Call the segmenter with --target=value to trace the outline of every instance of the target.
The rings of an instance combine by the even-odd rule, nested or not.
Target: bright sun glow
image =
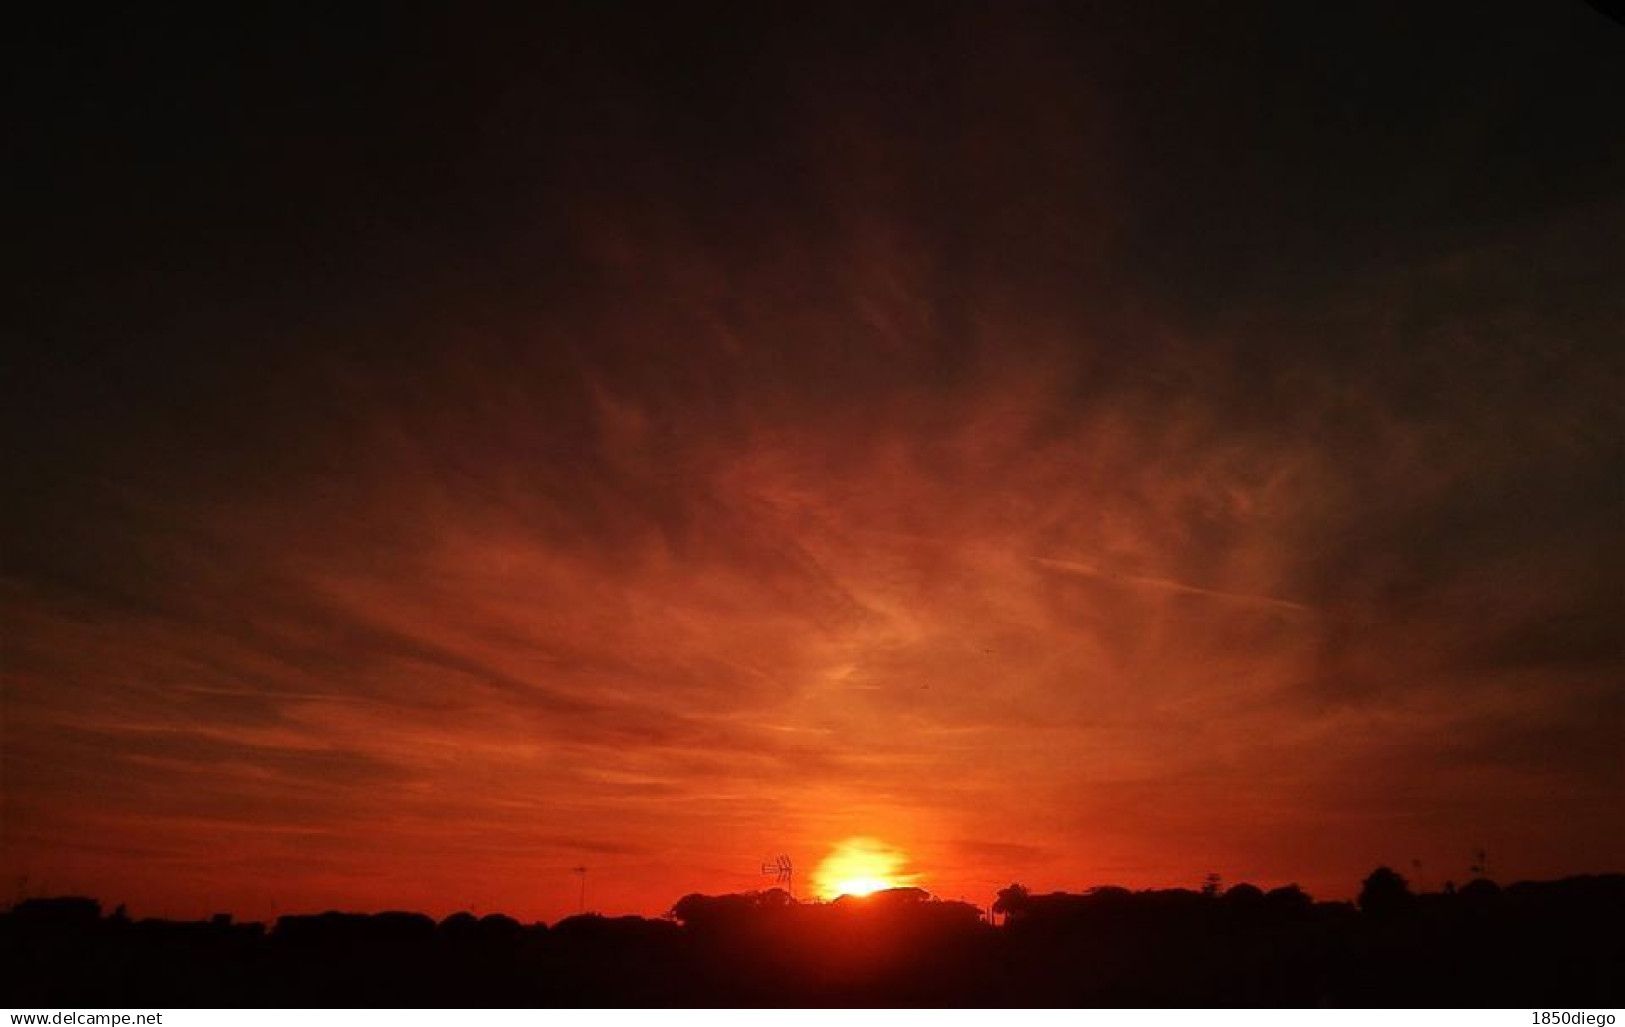
[[[813,883],[818,896],[826,900],[832,900],[842,895],[860,896],[887,889],[912,885],[917,879],[917,875],[903,872],[909,861],[905,853],[874,838],[854,837],[839,843],[821,863],[813,875]]]

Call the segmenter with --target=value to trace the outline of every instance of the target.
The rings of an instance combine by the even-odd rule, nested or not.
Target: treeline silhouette
[[[552,925],[524,925],[507,916],[458,913],[441,920],[405,912],[284,916],[269,927],[220,915],[206,921],[133,920],[86,897],[33,898],[0,915],[8,1006],[16,1007],[359,1006],[1442,1006],[1617,1007],[1625,996],[1625,874],[1498,886],[1487,880],[1420,896],[1394,871],[1381,867],[1366,879],[1357,903],[1316,901],[1295,886],[1265,891],[1251,885],[1143,891],[1101,886],[1080,894],[1033,894],[1016,884],[1001,892],[990,913],[907,887],[828,903],[799,903],[780,890],[680,899],[665,919],[576,915]]]

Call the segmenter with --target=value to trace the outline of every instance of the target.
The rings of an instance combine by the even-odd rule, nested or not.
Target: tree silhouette
[[[848,1007],[882,1005],[970,1007],[1408,1005],[1522,1005],[1562,993],[1585,1005],[1618,1005],[1617,926],[1625,916],[1625,873],[1497,885],[1480,879],[1452,894],[1420,894],[1392,869],[1379,866],[1363,883],[1359,913],[1350,902],[1317,902],[1295,885],[1268,891],[1237,882],[1213,900],[1190,888],[1131,890],[1114,886],[1035,894],[1017,883],[999,892],[994,910],[1009,918],[1005,927],[989,926],[969,902],[937,900],[918,888],[898,888],[829,903],[797,903],[783,890],[683,897],[668,920],[576,914],[551,925],[524,925],[503,914],[453,913],[437,923],[419,913],[334,913],[282,916],[271,929],[224,915],[191,923],[102,914],[95,899],[69,897],[29,899],[0,914],[0,965],[8,968],[8,994],[21,1005],[378,1006]]]
[[[1018,883],[1013,883],[1008,887],[999,891],[992,907],[992,911],[1007,918],[1013,915],[1019,916],[1028,909],[1030,896],[1028,890]]]
[[[1357,904],[1362,912],[1379,917],[1391,916],[1409,909],[1415,900],[1406,879],[1389,867],[1379,866],[1364,880]]]
[[[1272,909],[1280,913],[1295,915],[1310,909],[1314,903],[1312,898],[1295,883],[1273,889],[1265,894],[1265,902]]]
[[[1249,883],[1243,882],[1231,886],[1223,892],[1222,897],[1226,903],[1236,906],[1256,906],[1264,900],[1265,894],[1260,888]]]

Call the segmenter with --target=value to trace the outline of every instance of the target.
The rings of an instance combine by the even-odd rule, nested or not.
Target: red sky
[[[978,15],[806,37],[753,23],[722,39],[581,23],[562,52],[489,30],[363,54],[377,90],[336,43],[289,95],[280,60],[238,68],[228,33],[204,66],[228,98],[200,100],[170,79],[109,99],[116,68],[79,86],[105,106],[67,118],[66,192],[118,180],[43,244],[9,445],[4,579],[4,866],[20,894],[87,892],[140,915],[399,908],[553,918],[575,911],[581,864],[593,909],[658,914],[684,893],[763,887],[758,864],[782,852],[808,871],[843,838],[873,836],[908,853],[922,887],[986,904],[999,887],[1198,886],[1205,873],[1345,898],[1379,862],[1432,886],[1463,878],[1479,845],[1501,879],[1620,869],[1625,860],[1621,761],[1621,257],[1620,146],[1573,106],[1617,77],[1575,5],[1547,50],[1520,50],[1518,26],[1494,21],[1441,72],[1423,42],[1400,45],[1388,82],[1358,78],[1358,53],[1315,66],[1240,61],[1246,23],[1190,64],[1191,25]],[[91,160],[114,123],[142,140],[121,172]],[[1518,53],[1495,103],[1458,84]],[[1325,44],[1319,26],[1273,24],[1277,41]],[[1382,49],[1380,26],[1355,26],[1350,44]],[[162,26],[134,47],[177,48]],[[420,76],[455,78],[449,99]]]

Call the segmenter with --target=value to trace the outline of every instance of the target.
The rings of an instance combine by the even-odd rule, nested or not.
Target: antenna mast
[[[775,884],[783,886],[790,897],[794,899],[793,882],[793,867],[790,858],[786,855],[779,855],[774,862],[769,863],[765,862],[761,865],[761,874],[774,876]]]
[[[585,865],[572,868],[571,872],[580,876],[579,911],[585,914],[585,899],[586,877],[588,869]]]

